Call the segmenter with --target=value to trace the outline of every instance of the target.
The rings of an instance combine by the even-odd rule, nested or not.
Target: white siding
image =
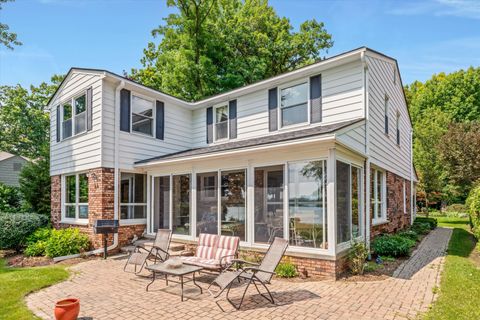
[[[0,162],[0,182],[10,186],[14,186],[19,187],[19,177],[21,170],[15,171],[14,166],[18,164],[23,167],[28,161],[19,156],[14,156],[1,161]]]
[[[279,83],[278,86],[286,85],[291,82],[294,83],[302,79],[308,80],[309,77],[320,73],[322,77],[322,121],[321,125],[336,123],[350,120],[363,118],[364,114],[363,101],[363,73],[361,61],[349,63],[339,66],[324,70],[313,70],[308,76],[283,83]],[[274,132],[269,132],[268,127],[269,120],[268,115],[268,89],[263,89],[242,96],[234,97],[230,97],[230,99],[237,99],[237,140],[252,138],[281,133],[290,130],[305,129],[308,125],[281,129]],[[193,118],[193,146],[198,147],[206,146],[206,108],[202,108],[194,111]]]
[[[370,134],[370,153],[372,163],[407,179],[410,179],[410,134],[411,126],[401,84],[397,77],[396,82],[394,84],[395,63],[372,55],[367,55],[369,78],[368,88],[369,94],[369,112]],[[385,104],[385,93],[389,98],[389,135],[385,134],[384,116]],[[396,143],[396,115],[398,111],[400,114],[400,134],[401,138],[400,147]]]
[[[337,135],[336,139],[344,145],[350,148],[363,154],[365,153],[365,123],[361,122],[360,124],[356,125],[352,128],[345,132]]]
[[[50,151],[51,157],[50,164],[50,174],[54,175],[100,167],[101,163],[101,130],[102,86],[102,79],[99,73],[94,73],[72,72],[58,93],[54,101],[51,102],[51,111],[50,132],[51,146]],[[90,87],[93,89],[93,96],[92,113],[93,125],[92,130],[64,140],[56,143],[56,106],[70,99],[74,96],[84,91]]]
[[[164,101],[165,105],[165,125],[164,140],[160,140],[153,137],[146,136],[139,134],[120,131],[119,140],[119,165],[120,169],[133,169],[134,162],[166,154],[180,151],[190,149],[192,145],[191,136],[192,111],[173,103]],[[115,117],[114,113],[115,107],[115,90],[114,85],[104,81],[103,118],[104,118],[103,141],[103,153],[102,166],[107,167],[114,167],[114,127]],[[163,99],[150,95],[146,96],[154,100],[161,100]],[[134,94],[135,94],[135,88],[127,88]],[[116,118],[119,122],[119,111]],[[145,96],[144,91],[141,95]]]

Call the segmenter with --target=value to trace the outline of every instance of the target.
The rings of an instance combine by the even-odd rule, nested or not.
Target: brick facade
[[[61,187],[61,176],[51,176],[51,217],[52,225],[56,228],[74,227],[89,235],[92,246],[95,249],[103,247],[103,236],[94,234],[93,227],[96,219],[114,219],[114,169],[110,168],[97,168],[88,170],[88,178],[89,196],[88,200],[89,210],[88,225],[80,225],[61,223],[61,196],[62,192]],[[130,226],[121,226],[119,229],[119,246],[128,244],[136,234],[139,238],[145,230],[145,225],[132,225]],[[110,246],[113,242],[113,237],[110,235],[108,239],[108,243]]]
[[[372,226],[371,231],[371,238],[383,233],[392,233],[404,229],[410,225],[411,219],[411,214],[410,207],[411,209],[410,188],[411,188],[410,181],[402,178],[395,174],[387,171],[386,174],[387,198],[387,218],[388,222],[380,225]],[[403,186],[404,182],[405,184],[406,207],[404,210]]]

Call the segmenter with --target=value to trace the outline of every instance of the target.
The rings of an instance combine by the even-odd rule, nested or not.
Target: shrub
[[[465,205],[463,204],[457,203],[459,204],[452,204],[448,206],[445,207],[445,211],[448,212],[463,213],[467,212],[467,209]]]
[[[420,223],[424,223],[428,224],[430,229],[432,230],[436,228],[437,226],[437,220],[434,218],[421,217],[417,217],[414,222],[413,224]]]
[[[40,256],[45,255],[46,244],[52,233],[52,229],[48,228],[39,228],[32,234],[27,238],[27,246],[25,250],[24,249],[24,254],[28,256]]]
[[[51,235],[46,242],[45,252],[46,256],[53,258],[56,257],[69,255],[81,253],[89,248],[90,244],[88,236],[79,232],[79,230],[75,228],[67,228],[69,229],[52,230]]]
[[[477,239],[480,239],[480,184],[478,186],[472,189],[469,194],[466,204],[467,206],[473,233]]]
[[[6,185],[0,182],[0,212],[18,212],[21,207],[22,198],[18,188],[11,186]]]
[[[410,228],[410,229],[418,234],[426,235],[427,234],[431,231],[430,225],[428,223],[420,222],[415,222]]]
[[[285,261],[285,262],[280,263],[277,267],[275,271],[277,276],[279,277],[286,278],[292,278],[297,276],[298,274],[296,267],[296,266],[289,261]]]
[[[0,213],[0,249],[15,249],[18,251],[25,245],[27,237],[40,227],[45,226],[48,222],[48,218],[45,216],[33,213]]]
[[[402,237],[407,238],[414,241],[418,241],[419,240],[419,236],[418,233],[411,229],[407,229],[409,230],[400,231],[397,235]]]
[[[373,249],[376,254],[382,256],[398,257],[401,256],[408,256],[411,248],[415,245],[415,241],[408,238],[397,235],[383,235],[374,239],[372,246]]]
[[[363,275],[367,258],[369,253],[367,248],[363,242],[353,242],[348,254],[349,267],[353,275],[358,275],[356,274]]]

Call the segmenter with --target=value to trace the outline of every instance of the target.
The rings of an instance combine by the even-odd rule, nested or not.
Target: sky
[[[3,4],[0,14],[0,22],[9,25],[11,31],[16,32],[23,45],[11,50],[0,48],[0,85],[37,85],[44,81],[48,81],[53,74],[64,74],[72,67],[100,68],[121,74],[125,70],[141,67],[140,59],[148,42],[160,40],[152,38],[151,30],[164,23],[162,18],[173,12],[174,8],[167,8],[164,0],[17,0]],[[377,0],[368,1],[356,0],[329,1],[309,0],[270,0],[270,4],[280,16],[288,17],[296,30],[304,20],[313,19],[324,22],[326,30],[333,36],[334,46],[324,55],[328,57],[362,46],[366,46],[397,59],[404,84],[408,84],[416,80],[425,81],[438,72],[451,72],[471,66],[480,67],[480,0],[427,0],[423,1]]]

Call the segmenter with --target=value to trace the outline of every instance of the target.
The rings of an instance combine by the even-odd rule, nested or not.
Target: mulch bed
[[[99,259],[102,257],[96,256],[92,256],[80,258],[74,258],[55,263],[52,258],[44,257],[27,257],[22,254],[19,254],[13,250],[0,250],[0,258],[6,258],[7,266],[14,267],[34,267],[51,265],[55,264],[68,265],[74,265],[85,261]]]

